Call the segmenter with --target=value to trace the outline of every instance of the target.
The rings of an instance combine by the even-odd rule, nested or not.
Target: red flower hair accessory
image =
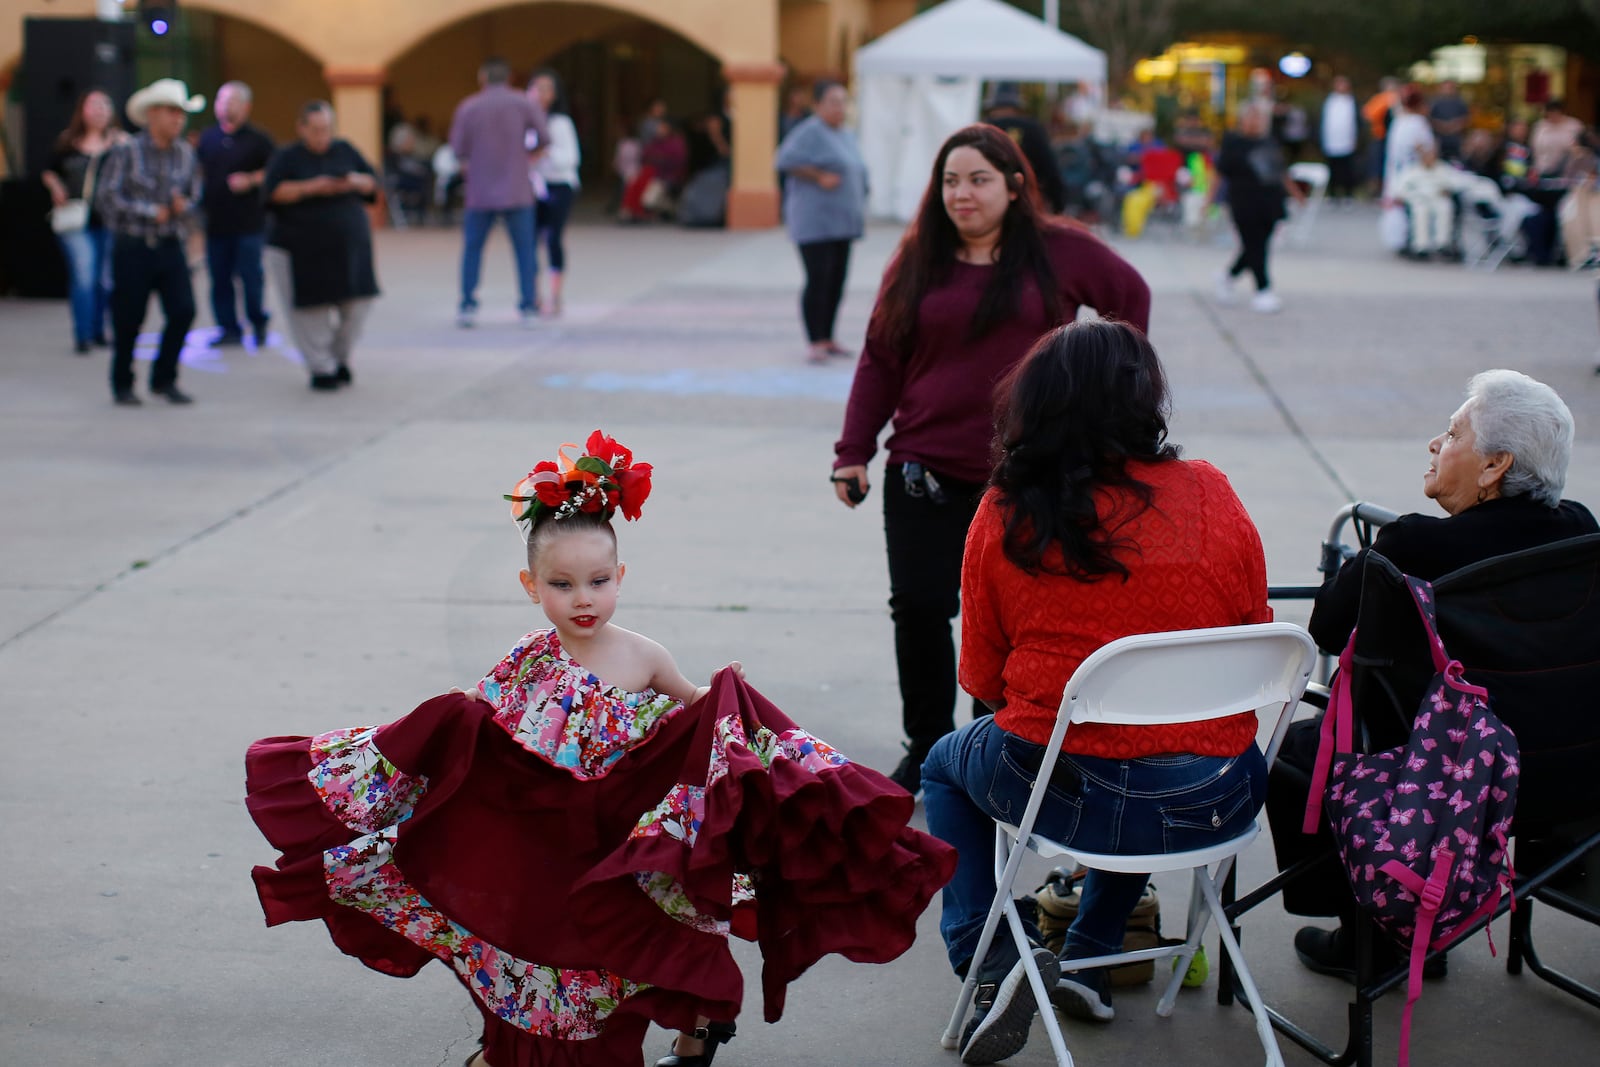
[[[652,465],[634,462],[631,451],[597,429],[587,439],[583,453],[574,459],[566,451],[578,447],[571,443],[561,445],[556,461],[540,461],[505,499],[512,503],[512,517],[529,532],[540,519],[552,513],[557,520],[579,513],[597,513],[608,520],[618,511],[629,521],[638,519],[651,490]]]

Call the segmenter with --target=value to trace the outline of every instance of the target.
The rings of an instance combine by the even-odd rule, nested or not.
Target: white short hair
[[[1467,411],[1475,436],[1475,452],[1486,457],[1502,452],[1510,453],[1514,459],[1502,482],[1502,496],[1527,496],[1554,508],[1562,499],[1574,436],[1574,422],[1569,408],[1551,387],[1517,371],[1496,368],[1473,376],[1466,389],[1471,403]]]
[[[219,93],[223,89],[231,89],[247,103],[253,102],[253,94],[250,87],[247,83],[236,80],[232,80],[224,83],[219,89]]]

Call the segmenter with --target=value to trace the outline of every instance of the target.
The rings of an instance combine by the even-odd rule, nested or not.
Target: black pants
[[[1283,890],[1283,907],[1292,915],[1350,919],[1359,912],[1339,860],[1325,817],[1320,817],[1316,834],[1303,834],[1303,819],[1319,742],[1321,717],[1290,724],[1278,757],[1269,774],[1265,806],[1279,871],[1307,858],[1318,857],[1319,862],[1303,876],[1288,883]]]
[[[1236,277],[1248,269],[1253,274],[1258,292],[1270,289],[1267,265],[1268,248],[1277,219],[1235,214],[1234,224],[1241,243],[1241,251],[1229,271],[1229,276]]]
[[[832,340],[836,316],[842,297],[848,269],[851,242],[847,240],[802,243],[798,246],[806,274],[806,284],[801,295],[801,310],[809,341],[813,343]]]
[[[547,244],[549,270],[558,273],[565,272],[564,234],[575,193],[571,185],[564,183],[552,183],[547,186],[548,194],[546,199],[538,201],[535,206],[535,247],[542,240]]]
[[[1331,156],[1327,158],[1330,174],[1327,195],[1334,198],[1350,198],[1354,194],[1356,187],[1355,158],[1353,154],[1342,156]]]
[[[883,491],[885,532],[890,580],[890,606],[894,627],[896,659],[902,702],[903,727],[910,743],[910,754],[919,761],[937,740],[953,730],[957,690],[956,655],[950,622],[959,614],[961,571],[966,535],[981,496],[982,485],[936,476],[946,501],[910,494],[900,464],[890,463],[885,473]],[[981,707],[974,701],[975,717]]]
[[[195,302],[187,258],[182,242],[176,236],[153,241],[118,234],[113,238],[111,307],[114,336],[114,349],[109,380],[114,394],[130,391],[134,385],[133,359],[136,342],[145,318],[151,292],[157,293],[165,321],[156,358],[151,368],[150,389],[160,390],[176,384],[180,355],[195,314]]]

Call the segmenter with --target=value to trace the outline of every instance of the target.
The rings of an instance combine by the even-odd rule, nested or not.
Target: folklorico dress
[[[338,948],[382,972],[406,978],[436,957],[453,968],[483,1014],[486,1058],[496,1067],[638,1063],[647,1024],[692,1030],[698,1016],[730,1022],[740,1011],[744,984],[727,945],[730,932],[761,944],[767,1021],[781,1018],[787,983],[833,951],[859,962],[888,962],[913,943],[917,917],[954,872],[954,849],[907,826],[914,801],[884,777],[849,760],[800,728],[729,670],[718,673],[707,697],[689,707],[650,690],[635,693],[608,686],[569,656],[552,629],[527,635],[478,685],[487,702],[458,694],[436,697],[390,725],[257,741],[246,754],[248,810],[281,859],[252,873],[268,924],[321,919]]]

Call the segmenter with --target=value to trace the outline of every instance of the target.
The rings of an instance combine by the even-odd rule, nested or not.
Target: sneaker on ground
[[[538,308],[531,308],[529,309],[524,309],[520,312],[521,324],[524,329],[531,329],[536,328],[539,324],[540,316],[540,312]]]
[[[916,798],[920,798],[922,794],[921,768],[922,758],[908,752],[888,776],[891,780]]]
[[[459,309],[456,320],[458,328],[471,328],[476,325],[477,309],[475,306],[464,306]]]
[[[1025,1047],[1037,1005],[1024,963],[1019,959],[999,982],[979,982],[974,997],[974,1015],[963,1036],[961,1044],[961,1063],[966,1064],[993,1064],[1014,1055]],[[1047,994],[1053,989],[1059,972],[1057,957],[1047,948],[1035,946],[1032,951],[1033,960],[1041,975]]]
[[[1274,291],[1269,289],[1258,291],[1253,297],[1251,303],[1252,310],[1262,313],[1275,313],[1281,310],[1283,306],[1281,299]]]
[[[1111,1022],[1115,1017],[1108,974],[1104,968],[1092,968],[1080,971],[1063,971],[1051,995],[1051,1003],[1069,1018],[1095,1022]]]
[[[1231,306],[1236,300],[1235,286],[1236,278],[1225,271],[1218,274],[1215,280],[1215,298],[1218,303]]]

